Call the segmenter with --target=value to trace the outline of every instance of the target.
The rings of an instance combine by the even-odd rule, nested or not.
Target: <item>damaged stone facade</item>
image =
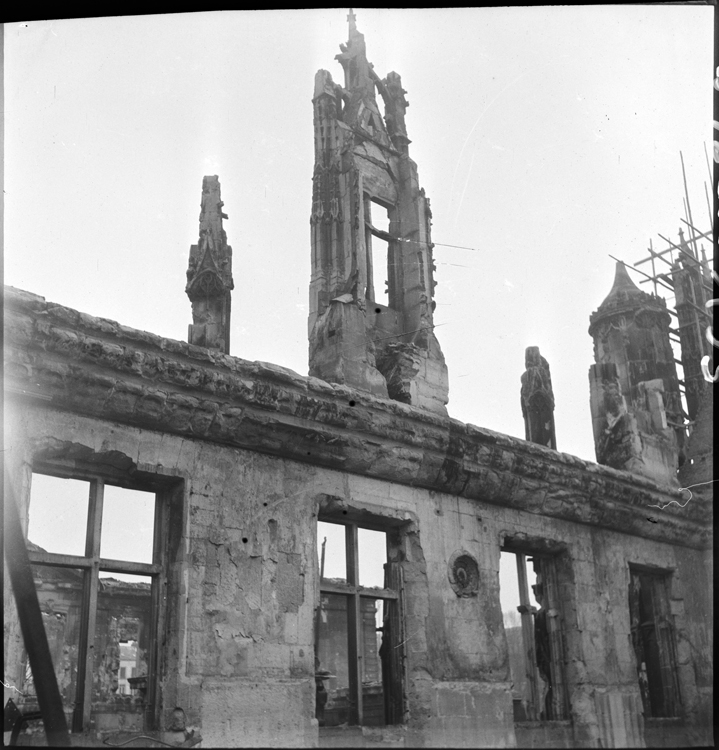
[[[159,632],[155,639],[157,698],[146,721],[164,729],[178,706],[208,746],[314,746],[321,737],[315,713],[315,614],[319,601],[317,519],[362,522],[397,532],[403,583],[402,722],[359,732],[359,743],[391,738],[408,746],[640,746],[653,736],[658,744],[707,744],[711,729],[711,498],[697,498],[685,507],[682,492],[630,473],[596,465],[556,451],[354,389],[124,327],[9,288],[6,292],[6,381],[16,394],[8,403],[7,478],[26,515],[34,470],[80,475],[90,465],[114,481],[172,488],[161,564],[167,572]],[[498,596],[499,550],[507,538],[560,556],[566,572],[560,587],[570,719],[560,722],[514,722],[507,645]],[[629,600],[630,564],[667,574],[681,706],[680,716],[644,720],[631,635]],[[6,596],[6,682],[22,685],[23,648],[10,596]],[[454,590],[456,555],[470,554],[477,566],[476,596],[461,596]]]
[[[446,415],[449,374],[433,329],[434,281],[429,202],[419,185],[416,164],[409,158],[405,114],[408,104],[399,74],[392,72],[381,80],[367,59],[364,39],[350,13],[349,40],[337,57],[344,70],[344,87],[334,82],[329,71],[321,70],[316,74],[314,98],[315,159],[311,221],[312,273],[310,286],[309,349],[310,375]],[[388,305],[380,303],[385,277]],[[384,105],[384,118],[375,97],[378,91]],[[381,258],[373,252],[373,243],[381,246]],[[378,220],[381,215],[389,225],[386,232]]]
[[[609,294],[592,316],[589,331],[594,340],[595,365],[590,368],[590,400],[597,458],[599,463],[638,473],[666,484],[677,485],[676,473],[683,460],[684,431],[678,379],[669,336],[670,317],[663,299],[640,291],[630,278],[623,263],[617,262],[615,281]]]
[[[705,486],[690,503],[662,461],[676,461],[680,445],[672,421],[675,375],[664,348],[664,310],[656,298],[636,294],[619,268],[613,291],[591,320],[598,358],[592,369],[592,406],[599,465],[558,451],[528,428],[527,441],[461,422],[446,415],[447,373],[432,327],[432,265],[428,207],[406,152],[404,91],[395,73],[380,82],[367,62],[362,37],[350,16],[350,40],[340,56],[347,78],[341,89],[321,70],[314,97],[317,152],[313,209],[309,376],[228,355],[230,269],[216,176],[204,180],[200,243],[192,248],[188,284],[194,321],[187,344],[73,310],[25,291],[5,287],[6,497],[15,497],[26,529],[39,475],[88,481],[95,510],[104,485],[144,491],[154,498],[154,539],[149,562],[105,560],[100,552],[62,559],[32,547],[35,565],[143,572],[150,588],[105,584],[103,596],[123,600],[123,622],[102,617],[104,599],[80,605],[97,638],[79,636],[78,653],[88,655],[97,643],[105,659],[105,701],[88,683],[80,696],[62,662],[66,711],[78,744],[134,742],[149,735],[175,745],[202,736],[202,747],[665,747],[712,744],[712,491]],[[548,621],[553,695],[533,717],[516,704],[519,643],[540,643],[536,624],[543,609]],[[534,565],[544,604],[523,610],[521,627],[506,627],[500,600],[500,559],[507,554]],[[367,235],[376,236],[367,201],[389,211],[390,305],[375,303]],[[5,685],[27,687],[26,656],[13,598],[5,577]],[[78,577],[37,577],[41,607],[59,645],[60,620]],[[358,572],[363,530],[386,535],[383,583],[365,586]],[[687,455],[681,478],[711,474],[706,398]],[[324,576],[320,523],[345,530],[345,578]],[[549,374],[538,351],[528,353],[525,397],[537,391],[553,404]],[[145,671],[127,699],[118,671],[136,641]],[[150,591],[150,622],[142,635],[128,624],[145,605]],[[203,271],[215,275],[207,297],[190,290]],[[350,682],[343,702],[327,700],[333,680]],[[386,103],[384,124],[374,101],[375,88]],[[374,629],[372,602],[380,601],[383,619]],[[218,329],[201,317],[211,306]]]
[[[99,732],[118,731],[140,731],[144,729],[145,707],[142,694],[131,689],[132,680],[141,680],[147,676],[147,659],[150,637],[151,593],[149,584],[103,578],[98,596],[92,679],[92,687],[95,727]],[[36,566],[32,569],[63,704],[70,706],[74,702],[77,688],[77,666],[81,602],[83,586],[82,574],[73,569]],[[22,689],[26,694],[25,701],[32,702],[36,695],[32,675],[26,676]],[[32,734],[43,734],[42,725],[38,723],[29,727]]]

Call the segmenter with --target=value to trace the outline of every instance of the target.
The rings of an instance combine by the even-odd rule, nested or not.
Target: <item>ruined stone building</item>
[[[448,371],[433,326],[434,273],[429,206],[408,149],[405,90],[396,72],[381,79],[368,62],[363,38],[350,15],[349,39],[337,57],[345,73],[342,85],[323,70],[316,75],[314,94],[315,158],[311,229],[309,376],[234,356],[228,348],[232,267],[217,176],[203,180],[199,240],[191,247],[186,291],[193,309],[187,344],[64,307],[26,291],[5,288],[6,494],[20,509],[33,578],[67,721],[76,744],[146,737],[202,738],[202,746],[583,747],[671,747],[712,743],[712,485],[679,489],[711,478],[710,388],[695,405],[695,428],[688,440],[680,426],[681,406],[664,302],[637,289],[621,264],[611,291],[592,316],[590,331],[596,345],[589,392],[598,464],[556,450],[550,366],[533,346],[518,394],[527,426],[526,441],[448,417]],[[5,668],[6,695],[23,711],[34,709],[33,683],[12,591],[5,580]],[[60,508],[77,516],[78,537],[40,542],[34,530]],[[378,282],[387,262],[387,305],[379,302]],[[25,743],[40,742],[31,722],[20,736]]]

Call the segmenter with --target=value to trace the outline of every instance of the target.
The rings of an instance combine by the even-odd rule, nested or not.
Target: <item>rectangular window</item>
[[[674,717],[680,715],[680,701],[676,665],[676,657],[673,618],[669,607],[668,592],[669,574],[662,572],[650,572],[630,567],[629,605],[632,643],[636,658],[637,673],[645,717]]]
[[[503,549],[500,555],[500,598],[509,653],[515,721],[562,720],[569,718],[568,696],[564,674],[564,651],[562,635],[562,622],[555,556]]]
[[[366,297],[372,301],[385,306],[390,306],[389,291],[389,275],[390,252],[389,218],[388,209],[365,194],[364,202],[365,212],[365,237],[367,268],[367,286]]]
[[[154,679],[157,669],[157,640],[163,548],[160,530],[163,508],[154,489],[108,485],[101,475],[83,475],[82,479],[33,473],[30,498],[27,547],[40,605],[64,707],[74,733],[88,727],[90,720],[110,726],[119,720],[126,729],[142,729],[151,724],[156,699]],[[32,673],[27,665],[24,704],[33,703]],[[107,714],[126,714],[122,719],[108,719]]]
[[[320,573],[320,605],[316,613],[315,656],[317,697],[316,714],[321,726],[336,726],[344,723],[379,726],[400,723],[403,719],[402,664],[403,654],[402,623],[399,610],[402,572],[399,563],[388,561],[388,533],[361,527],[353,523],[336,523],[320,521],[318,525],[318,549]]]

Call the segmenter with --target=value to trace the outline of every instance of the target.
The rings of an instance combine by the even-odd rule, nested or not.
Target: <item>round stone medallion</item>
[[[458,597],[472,597],[477,595],[479,587],[479,570],[477,562],[471,554],[463,550],[454,553],[449,562],[449,580],[452,588]]]

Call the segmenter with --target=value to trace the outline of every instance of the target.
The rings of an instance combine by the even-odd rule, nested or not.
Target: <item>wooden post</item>
[[[348,598],[348,658],[349,674],[350,724],[358,725],[361,721],[363,713],[362,675],[363,671],[362,656],[360,652],[361,620],[360,596],[357,590],[359,583],[358,554],[358,539],[357,526],[353,524],[345,526],[347,566],[347,583],[355,590]]]
[[[18,509],[11,484],[7,481],[4,507],[5,539],[5,557],[16,603],[22,635],[33,676],[36,694],[43,720],[48,746],[71,747],[65,716],[36,590],[34,583]]]
[[[524,608],[521,616],[523,640],[525,645],[526,665],[526,672],[530,687],[531,699],[531,713],[530,720],[538,720],[541,710],[537,672],[534,633],[534,619],[532,613],[532,607],[528,592],[528,585],[526,567],[526,554],[516,553],[520,601]]]

